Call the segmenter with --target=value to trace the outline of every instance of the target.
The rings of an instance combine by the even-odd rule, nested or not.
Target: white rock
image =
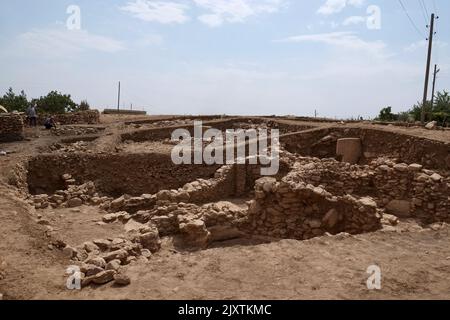
[[[424,127],[429,130],[433,130],[437,128],[437,122],[435,121],[431,121],[433,122],[430,122]]]

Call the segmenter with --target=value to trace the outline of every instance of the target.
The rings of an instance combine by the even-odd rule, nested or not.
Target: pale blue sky
[[[115,107],[117,98],[117,81],[122,80],[122,103],[128,107],[131,103],[154,114],[277,114],[313,115],[316,108],[320,116],[337,117],[375,116],[381,107],[392,105],[395,111],[405,110],[422,97],[425,70],[426,46],[426,14],[436,10],[439,16],[433,62],[439,64],[441,70],[437,84],[438,89],[450,89],[450,2],[446,0],[423,0],[426,10],[422,7],[422,0],[402,0],[419,31],[412,26],[398,0],[317,0],[313,1],[275,0],[122,0],[38,0],[7,0],[1,2],[0,21],[0,93],[11,86],[17,91],[23,89],[33,98],[55,89],[71,94],[76,101],[86,99],[96,108]],[[66,11],[69,5],[78,5],[81,11],[81,30],[68,30],[66,24],[69,15]],[[378,6],[381,14],[380,29],[369,29],[367,24],[369,6]]]

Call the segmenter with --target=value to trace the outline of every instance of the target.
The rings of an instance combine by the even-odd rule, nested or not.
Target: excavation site
[[[0,149],[5,151],[0,158],[0,294],[2,299],[133,299],[145,300],[258,299],[290,300],[307,299],[450,299],[450,130],[443,128],[427,128],[412,125],[404,126],[366,121],[338,121],[296,117],[208,116],[141,116],[101,114],[95,110],[73,114],[74,119],[48,130],[26,126],[18,114],[0,114]],[[181,140],[173,132],[183,132],[191,145],[205,148],[213,142],[225,142],[205,136],[211,128],[224,137],[231,131],[249,133],[270,132],[259,139],[248,138],[215,150],[216,163],[174,163],[173,154]],[[376,269],[382,270],[382,290],[368,290],[368,279]],[[263,155],[251,156],[251,145],[265,146]],[[234,152],[244,145],[245,153]],[[275,167],[276,171],[267,174],[269,167]],[[185,159],[194,160],[194,153]]]

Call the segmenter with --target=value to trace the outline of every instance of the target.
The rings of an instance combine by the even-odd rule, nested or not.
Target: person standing
[[[27,111],[29,121],[29,125],[33,127],[36,127],[37,125],[37,117],[36,104],[32,105],[31,104]]]

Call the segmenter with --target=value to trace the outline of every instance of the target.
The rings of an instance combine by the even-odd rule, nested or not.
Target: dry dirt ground
[[[111,284],[97,287],[89,287],[79,291],[68,291],[65,286],[68,262],[61,252],[49,247],[48,238],[44,235],[49,226],[36,224],[36,214],[40,214],[70,243],[79,243],[96,238],[112,237],[123,232],[123,226],[118,223],[107,225],[100,223],[102,214],[92,207],[82,207],[75,209],[48,209],[38,213],[18,197],[15,191],[5,183],[13,166],[51,141],[52,137],[42,130],[37,133],[27,130],[29,141],[0,145],[0,149],[16,152],[0,159],[0,287],[4,299],[450,299],[450,226],[445,224],[438,228],[423,228],[412,221],[402,221],[398,227],[356,236],[345,235],[327,236],[306,241],[287,240],[268,242],[256,239],[244,239],[216,244],[204,251],[190,252],[177,251],[169,238],[163,238],[163,249],[157,253],[147,262],[137,261],[128,266],[127,273],[132,280],[128,287],[115,287]],[[105,149],[112,147],[115,135],[122,125],[123,120],[114,115],[102,119],[108,126],[100,144]],[[365,272],[370,265],[378,265],[382,271],[382,290],[368,290],[366,284],[369,275]],[[450,141],[449,132],[428,132],[420,130],[414,134]],[[383,130],[406,131],[402,128],[384,127]]]

